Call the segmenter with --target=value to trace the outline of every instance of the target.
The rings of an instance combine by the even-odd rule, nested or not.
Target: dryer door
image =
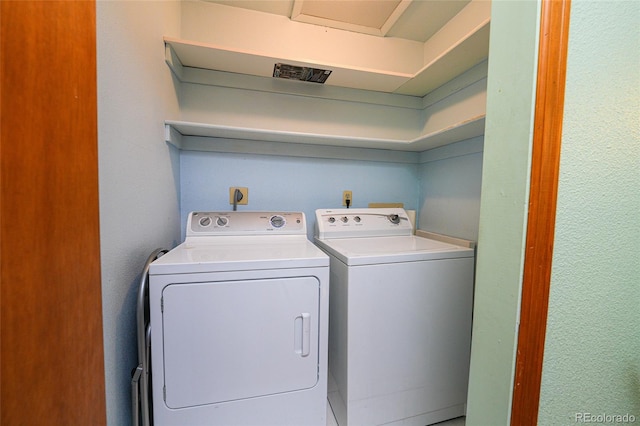
[[[180,284],[171,284],[163,289],[163,335],[165,394],[165,405],[174,409],[236,400],[310,388],[316,385],[318,378],[319,282],[314,276],[288,278]]]

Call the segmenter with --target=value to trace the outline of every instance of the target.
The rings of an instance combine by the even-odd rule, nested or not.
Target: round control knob
[[[277,215],[270,217],[270,224],[275,228],[280,228],[284,226],[286,222],[284,218],[281,216]]]
[[[400,217],[396,214],[392,214],[387,216],[391,223],[395,224],[399,224],[400,222]]]
[[[224,217],[218,217],[216,221],[217,225],[220,226],[225,226],[227,225],[229,221],[228,218]]]
[[[355,216],[354,219],[354,220],[356,223],[360,223],[361,219],[359,216]]]
[[[329,223],[335,223],[336,220],[335,217],[329,217],[328,220]]]
[[[344,216],[340,219],[343,223],[347,223],[349,219],[347,218],[349,217]]]
[[[204,217],[202,217],[199,221],[200,226],[205,227],[210,226],[212,222],[212,220],[210,217],[206,216]]]

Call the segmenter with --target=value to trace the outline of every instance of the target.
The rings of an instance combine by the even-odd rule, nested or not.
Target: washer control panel
[[[221,211],[219,212],[190,212],[187,222],[187,237],[229,235],[257,235],[280,234],[306,234],[306,222],[304,212],[265,212],[235,211]]]
[[[408,215],[403,208],[366,208],[364,209],[324,209],[316,210],[316,237],[321,239],[332,238],[366,237],[398,235],[412,235],[413,227]]]

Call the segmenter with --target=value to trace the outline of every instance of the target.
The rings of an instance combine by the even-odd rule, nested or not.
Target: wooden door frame
[[[519,329],[512,403],[511,426],[537,425],[543,360],[553,249],[564,100],[570,10],[571,0],[542,0],[536,94],[528,218]]]
[[[0,421],[1,425],[106,425],[98,196],[96,17],[94,1],[0,1],[0,269],[1,367]]]

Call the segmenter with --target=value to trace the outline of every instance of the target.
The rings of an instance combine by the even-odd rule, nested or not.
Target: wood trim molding
[[[570,8],[571,0],[543,0],[542,2],[533,142],[528,223],[527,229],[521,307],[511,419],[511,426],[537,425],[538,414],[552,261],[562,127]]]

